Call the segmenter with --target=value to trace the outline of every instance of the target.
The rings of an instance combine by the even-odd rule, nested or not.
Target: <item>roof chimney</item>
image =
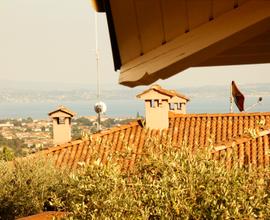
[[[186,104],[189,99],[185,96],[173,90],[167,90],[158,85],[153,85],[147,90],[137,96],[137,98],[141,99],[145,101],[145,109],[146,127],[152,129],[167,129],[169,126],[169,111],[179,114],[186,114]]]
[[[53,125],[53,143],[54,145],[63,144],[68,142],[71,141],[71,121],[72,117],[74,117],[76,113],[75,113],[71,111],[65,107],[64,106],[60,106],[59,108],[53,111],[48,114],[52,119]]]

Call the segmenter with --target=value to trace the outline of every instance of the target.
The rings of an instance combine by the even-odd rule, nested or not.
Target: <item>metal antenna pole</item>
[[[100,78],[99,61],[99,50],[98,28],[98,15],[96,11],[95,13],[95,33],[96,53],[96,64],[97,80],[97,99],[99,103],[100,101]],[[97,112],[97,131],[100,132],[101,130],[101,111]]]
[[[96,11],[95,13],[95,34],[96,50],[96,63],[97,79],[97,98],[99,102],[100,100],[100,78],[99,61],[99,46],[98,42],[99,44],[98,37],[98,15]]]
[[[256,103],[255,103],[247,108],[246,108],[245,112],[255,107],[259,104],[261,104],[262,100],[262,97],[259,97],[259,98]]]
[[[97,127],[97,131],[100,132],[101,130],[101,113],[98,113],[97,123],[98,121]]]
[[[233,113],[233,100],[232,89],[232,85],[230,85],[230,113]]]

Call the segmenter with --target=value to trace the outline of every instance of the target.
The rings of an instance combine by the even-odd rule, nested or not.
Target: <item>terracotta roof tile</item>
[[[57,109],[47,114],[50,116],[55,113],[59,111],[66,113],[73,117],[74,115],[75,117],[76,113],[70,110],[64,106],[59,106]]]
[[[241,137],[236,138],[235,140],[229,141],[223,145],[214,147],[215,150],[212,153],[214,154],[214,158],[216,158],[216,155],[224,154],[225,153],[231,155],[230,157],[226,157],[225,160],[228,166],[231,167],[233,162],[237,162],[241,166],[250,164],[257,167],[264,167],[269,166],[269,150],[270,134],[270,130],[268,129],[258,133],[255,137],[253,137],[247,134]],[[230,152],[234,152],[233,156]]]
[[[176,90],[169,90],[165,89],[160,86],[156,84],[154,85],[153,85],[148,89],[141,93],[137,95],[137,98],[139,98],[143,95],[147,93],[152,90],[153,90],[162,94],[172,97],[176,96],[186,100],[189,101],[189,98],[184,95],[180,93],[175,91]]]
[[[208,138],[214,143],[219,143],[224,142],[231,139],[243,134],[247,129],[251,129],[258,128],[260,121],[265,120],[265,124],[270,124],[270,113],[239,113],[237,114],[191,114],[181,115],[171,114],[170,123],[174,131],[177,127],[184,132],[182,140],[186,140],[187,144],[192,146],[197,145],[204,146],[208,144]],[[179,125],[178,123],[179,117],[181,119]],[[180,130],[179,136],[182,136]],[[179,144],[179,141],[176,142]]]
[[[155,139],[160,143],[165,143],[170,141],[174,147],[179,147],[185,145],[190,146],[195,151],[198,147],[215,146],[224,146],[213,153],[214,158],[221,159],[225,151],[227,152],[226,161],[229,167],[236,158],[231,158],[236,148],[238,159],[242,163],[248,159],[249,163],[257,165],[263,164],[264,166],[269,164],[269,157],[265,155],[268,152],[270,139],[266,129],[263,136],[253,139],[246,134],[253,129],[262,132],[262,128],[270,127],[270,112],[265,113],[251,113],[217,114],[174,114],[170,113],[170,118],[169,129],[160,130],[151,130],[141,127],[138,121],[103,131],[99,133],[91,135],[89,139],[70,142],[66,144],[50,148],[41,153],[55,157],[57,166],[62,167],[68,167],[72,169],[78,168],[78,163],[83,162],[87,164],[99,158],[100,162],[105,163],[110,159],[121,164],[123,170],[128,170],[133,168],[137,158],[144,154],[145,143],[151,139]],[[227,147],[234,144],[237,147]]]
[[[44,212],[34,215],[26,217],[16,219],[19,220],[50,220],[55,219],[55,220],[64,218],[65,217],[69,214],[64,212],[49,211],[48,212]]]

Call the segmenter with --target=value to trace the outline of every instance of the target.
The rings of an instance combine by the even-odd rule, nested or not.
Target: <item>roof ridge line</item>
[[[91,137],[92,138],[94,139],[111,133],[114,132],[120,131],[125,129],[139,125],[138,120],[136,120],[131,122],[130,122],[127,124],[122,125],[118,127],[116,127],[116,126],[100,132],[100,133],[91,134],[89,139],[82,139],[78,140],[70,141],[66,143],[57,145],[44,150],[39,152],[39,153],[43,153],[48,154],[55,151],[75,145],[83,143],[87,141],[91,141]]]
[[[56,109],[48,113],[49,117],[50,116],[55,113],[59,111],[63,112],[64,113],[68,114],[73,117],[74,116],[77,114],[66,107],[62,105],[60,106]]]
[[[188,101],[190,101],[190,99],[186,96],[181,93],[177,92],[179,91],[174,90],[170,90],[163,88],[159,85],[156,84],[156,85],[151,86],[150,88],[137,95],[136,97],[139,98],[143,95],[147,93],[152,90],[153,90],[164,95],[169,96],[170,96],[170,98],[177,96],[178,97],[184,99]]]
[[[134,121],[127,123],[129,124],[124,124],[119,126],[115,126],[111,128],[101,131],[101,132],[90,135],[93,139],[95,135],[96,136],[101,136],[109,134],[112,132],[115,132],[125,129],[139,125],[138,120],[134,120]]]
[[[240,137],[233,140],[228,140],[230,141],[225,142],[225,144],[219,145],[215,147],[213,148],[215,149],[210,152],[213,153],[230,148],[232,148],[236,145],[241,144],[247,141],[268,135],[270,134],[270,129],[266,129],[266,130],[261,131],[257,133],[255,137],[249,136],[246,134]]]
[[[41,152],[48,153],[52,153],[50,152],[56,151],[60,149],[66,148],[74,145],[80,144],[86,141],[87,140],[82,140],[82,139],[80,140],[76,140],[67,142],[67,143],[56,145],[47,149],[43,151],[39,151]]]
[[[188,117],[215,117],[224,116],[228,117],[241,116],[255,116],[260,115],[264,116],[265,115],[270,116],[270,112],[254,112],[250,113],[246,112],[240,113],[242,112],[236,113],[202,113],[180,114],[172,112],[169,112],[169,117]]]

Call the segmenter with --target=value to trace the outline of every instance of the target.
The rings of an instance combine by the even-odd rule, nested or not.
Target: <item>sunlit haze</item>
[[[22,0],[1,0],[0,5],[0,80],[8,80],[42,82],[67,83],[78,83],[94,85],[96,80],[95,43],[94,13],[88,0]],[[227,84],[232,80],[236,80],[239,84],[254,83],[270,83],[269,64],[263,65],[254,65],[204,68],[192,68],[166,80],[158,83],[165,86],[172,87],[202,86],[205,85],[223,85]],[[108,32],[105,15],[100,13],[98,26],[99,28],[101,79],[103,86],[120,87],[118,84],[118,74],[114,71]]]

